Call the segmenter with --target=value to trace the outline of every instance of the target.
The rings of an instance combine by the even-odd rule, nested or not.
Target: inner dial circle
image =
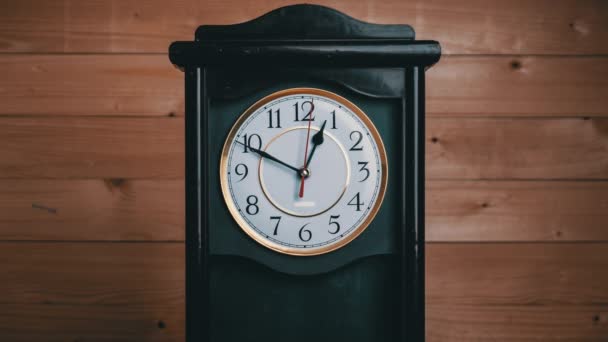
[[[300,198],[297,191],[301,182],[301,175],[271,160],[261,159],[259,163],[259,173],[260,183],[264,194],[275,207],[287,214],[294,216],[307,217],[321,214],[332,208],[342,197],[350,181],[350,171],[349,160],[345,150],[332,134],[324,131],[325,141],[315,152],[314,158],[306,169],[309,173],[305,180],[306,196]],[[292,165],[303,165],[304,155],[302,150],[298,149],[302,154],[293,152],[293,147],[305,142],[308,132],[306,126],[289,128],[276,136],[267,144],[265,151]],[[319,131],[319,127],[311,127],[311,136]]]

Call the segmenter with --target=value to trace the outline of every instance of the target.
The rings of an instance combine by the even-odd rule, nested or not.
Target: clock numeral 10
[[[348,205],[356,206],[356,211],[361,211],[361,206],[365,205],[364,204],[364,203],[360,201],[360,193],[358,192],[348,203]]]
[[[276,115],[273,115],[273,112],[272,109],[269,109],[267,113],[268,113],[269,123],[268,128],[283,128],[281,127],[280,114],[280,109],[277,109],[274,113]],[[274,119],[273,121],[273,116],[276,117],[276,126],[273,125]]]
[[[295,118],[294,121],[314,121],[315,119],[316,118],[312,117],[312,113],[314,109],[314,105],[312,101],[304,101],[301,105],[301,107],[298,101],[294,103],[295,114]],[[307,113],[301,120],[299,117],[300,111],[300,107],[302,111]],[[306,106],[309,109],[305,109]]]
[[[257,149],[261,149],[262,147],[262,141],[261,137],[257,134],[252,134],[248,136],[248,134],[245,134],[242,136],[243,140],[243,144],[242,144],[244,148],[243,152],[247,154],[249,150],[249,146],[250,146]],[[257,146],[251,143],[253,142],[257,142]]]

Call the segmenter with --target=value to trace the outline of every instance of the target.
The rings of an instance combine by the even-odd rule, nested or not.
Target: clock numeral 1
[[[270,220],[277,220],[273,233],[274,236],[278,235],[278,230],[279,224],[281,220],[281,216],[272,216],[271,215]]]
[[[312,232],[309,230],[304,228],[310,223],[307,223],[301,227],[299,231],[299,237],[301,241],[306,242],[310,241],[312,238]]]
[[[362,144],[361,143],[363,138],[363,134],[359,131],[352,131],[349,136],[351,141],[352,141],[356,140],[355,144],[350,148],[350,151],[362,151],[363,149],[363,147],[358,145]],[[353,137],[353,136],[355,136],[354,140]]]
[[[312,117],[312,113],[314,109],[314,105],[312,101],[304,101],[301,106],[301,109],[304,113],[307,109],[305,109],[305,105],[308,105],[308,109],[307,114],[300,120],[299,116],[300,110],[300,106],[299,102],[294,103],[295,114],[295,118],[294,121],[315,121],[315,117]]]
[[[360,193],[358,192],[348,203],[348,205],[356,206],[356,211],[361,211],[361,206],[365,204],[364,203],[360,201]]]
[[[259,211],[259,207],[257,206],[258,200],[257,196],[253,195],[251,195],[247,197],[247,203],[246,212],[250,215],[256,215]]]
[[[368,179],[370,175],[370,171],[367,167],[367,165],[370,163],[368,162],[359,161],[357,165],[361,165],[360,172],[366,172],[366,173],[365,177],[361,180],[358,182],[362,182]]]
[[[269,123],[268,128],[283,128],[281,127],[280,114],[280,109],[277,109],[274,113],[276,115],[273,115],[273,113],[272,108],[268,110]],[[273,126],[273,116],[277,117],[276,118],[276,126]]]
[[[337,234],[340,230],[340,224],[336,221],[332,221],[335,219],[337,219],[341,216],[339,215],[331,215],[329,221],[329,225],[334,225],[335,227],[335,231],[328,230],[330,231],[327,231],[331,234]]]
[[[252,134],[248,136],[249,135],[245,134],[241,137],[243,138],[243,142],[242,144],[244,148],[243,152],[247,154],[249,149],[248,147],[250,146],[254,148],[261,149],[262,147],[262,141],[261,137],[257,134]],[[257,146],[252,145],[252,140],[256,142],[257,142]]]
[[[331,129],[337,129],[336,124],[336,111],[334,110],[331,112],[332,116],[332,125]]]

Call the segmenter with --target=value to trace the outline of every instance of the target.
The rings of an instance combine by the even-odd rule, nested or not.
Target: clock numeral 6
[[[335,227],[335,231],[328,230],[330,231],[327,231],[331,234],[337,234],[340,230],[340,224],[336,221],[332,221],[335,219],[337,219],[341,216],[339,215],[331,215],[329,221],[329,225],[334,225]]]
[[[246,212],[250,215],[256,215],[259,211],[259,207],[257,206],[258,200],[258,198],[254,195],[250,195],[251,196],[248,196],[246,202],[247,200]]]
[[[361,143],[363,138],[363,134],[359,131],[352,131],[349,136],[351,141],[355,141],[354,145],[350,148],[350,151],[362,151],[363,149],[363,147],[358,145],[362,144]],[[354,136],[355,138],[352,137]]]
[[[257,149],[261,149],[262,147],[262,141],[261,137],[257,134],[253,134],[249,135],[247,134],[242,135],[243,141],[243,145],[244,149],[243,151],[244,153],[248,153],[249,148],[248,147],[250,146]],[[256,146],[251,142],[257,142]]]
[[[272,216],[271,215],[270,220],[277,220],[273,233],[275,236],[278,234],[278,230],[279,224],[281,220],[281,216]]]
[[[304,228],[310,223],[307,223],[301,227],[299,231],[299,237],[301,241],[306,242],[310,241],[312,238],[312,232],[309,230]]]
[[[295,113],[295,117],[294,121],[315,121],[315,117],[312,117],[312,113],[314,109],[314,105],[312,101],[304,101],[301,105],[301,110],[305,112],[306,110],[304,105],[308,105],[308,110],[306,115],[300,120],[299,116],[300,106],[299,102],[294,103]]]
[[[360,201],[360,193],[358,192],[348,203],[348,205],[356,206],[356,211],[361,211],[361,206],[365,204],[364,203]]]
[[[241,176],[241,179],[237,181],[239,182],[242,181],[247,177],[248,173],[248,168],[245,164],[241,163],[239,163],[235,168],[235,174],[239,176]]]

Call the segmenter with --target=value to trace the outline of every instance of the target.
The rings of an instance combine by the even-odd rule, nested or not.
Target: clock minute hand
[[[320,130],[312,137],[312,142],[313,146],[307,162],[306,164],[309,165],[316,150],[317,146],[321,145],[324,141],[324,131],[327,120],[325,120],[322,125]]]
[[[258,154],[262,157],[276,162],[287,167],[292,170],[296,171],[299,175],[300,171],[300,170],[284,162],[264,151],[250,146],[247,146],[243,143],[237,140],[236,142],[244,146],[245,146],[252,151]]]

